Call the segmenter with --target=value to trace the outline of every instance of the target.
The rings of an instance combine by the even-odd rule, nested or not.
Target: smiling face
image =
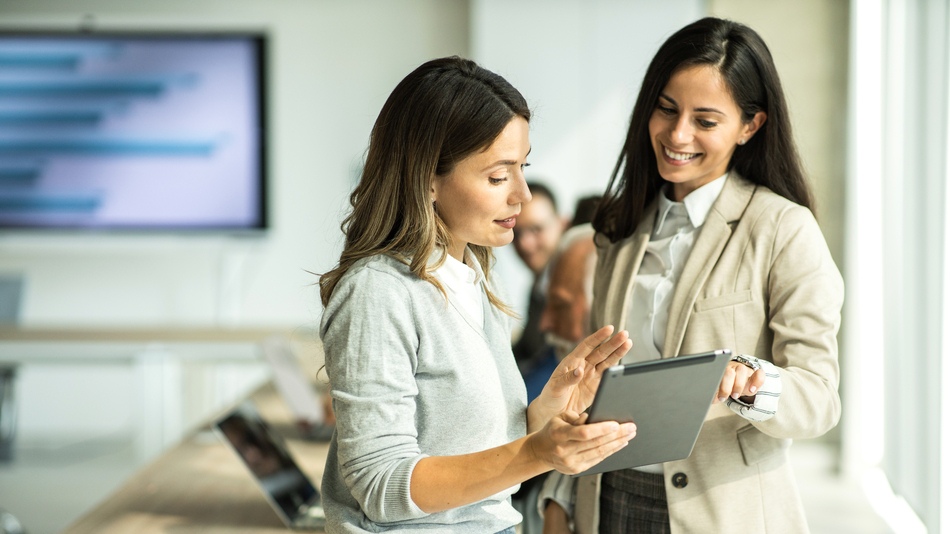
[[[743,122],[741,112],[720,74],[714,67],[702,65],[684,68],[675,72],[660,95],[649,121],[649,133],[656,156],[659,174],[673,185],[674,200],[680,201],[691,192],[725,174],[737,145],[748,141],[766,120],[765,112],[758,112],[749,122]]]
[[[515,116],[486,150],[473,154],[458,162],[449,173],[434,178],[430,194],[436,205],[437,212],[447,226],[451,239],[448,248],[449,254],[462,262],[465,247],[469,244],[496,247],[506,245],[512,241],[515,222],[523,204],[531,199],[525,180],[523,171],[530,148],[528,132],[528,122],[520,116]]]

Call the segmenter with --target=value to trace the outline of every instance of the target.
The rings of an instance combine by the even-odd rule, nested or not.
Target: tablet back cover
[[[612,367],[606,371],[589,412],[588,422],[615,421],[624,422],[633,421],[637,426],[637,435],[627,446],[590,469],[575,476],[580,476],[677,460],[688,457],[697,438],[731,355],[730,350],[718,350],[711,352]]]

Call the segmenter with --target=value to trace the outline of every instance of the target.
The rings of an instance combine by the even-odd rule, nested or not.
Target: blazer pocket
[[[703,299],[698,299],[695,304],[695,311],[702,312],[724,307],[733,306],[752,301],[752,294],[750,289],[717,296]]]
[[[745,464],[751,466],[772,458],[781,453],[791,445],[791,440],[775,438],[768,436],[760,431],[752,425],[748,425],[737,431],[737,436],[738,440]]]

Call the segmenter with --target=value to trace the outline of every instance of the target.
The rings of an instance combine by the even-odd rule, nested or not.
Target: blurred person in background
[[[573,227],[567,230],[563,236],[556,255],[551,262],[549,283],[546,302],[539,325],[547,343],[552,346],[555,361],[561,361],[584,338],[588,327],[590,307],[592,298],[594,269],[596,262],[596,250],[593,239],[594,233],[593,227],[589,223]]]
[[[547,267],[565,228],[565,222],[558,214],[556,198],[550,188],[537,181],[527,181],[527,187],[531,194],[531,200],[524,203],[514,229],[514,238],[513,243],[517,254],[522,261],[532,272],[533,278],[527,314],[521,335],[513,347],[513,352],[522,375],[526,377],[537,371],[540,364],[546,357],[549,347],[545,344],[543,335],[538,326],[545,301],[547,286]],[[540,391],[529,390],[529,401]]]

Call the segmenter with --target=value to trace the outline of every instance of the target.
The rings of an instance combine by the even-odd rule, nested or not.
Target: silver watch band
[[[753,357],[745,355],[740,354],[736,354],[732,357],[732,361],[736,361],[745,365],[755,371],[759,370],[761,366],[757,359]]]

